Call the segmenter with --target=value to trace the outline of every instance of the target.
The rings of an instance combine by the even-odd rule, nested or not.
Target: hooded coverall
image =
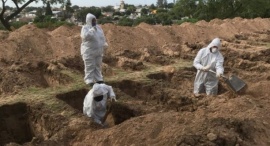
[[[85,75],[84,80],[86,84],[89,84],[100,81],[103,81],[102,70],[102,58],[104,50],[108,45],[105,38],[103,31],[100,26],[96,25],[97,26],[92,26],[92,20],[97,18],[95,16],[89,13],[88,13],[86,17],[86,25],[83,26],[81,30],[81,36],[82,40],[81,47],[81,53],[84,63],[84,69]]]
[[[84,100],[83,107],[83,113],[89,117],[93,118],[96,123],[101,124],[103,123],[101,122],[104,117],[106,113],[106,111],[107,99],[109,98],[116,100],[115,94],[111,86],[104,84],[100,84],[96,83],[92,86],[94,87],[89,91]],[[103,99],[100,101],[96,101],[95,102],[94,97],[101,96],[99,95],[103,95]]]
[[[223,56],[220,52],[221,47],[220,38],[216,38],[205,48],[200,49],[196,56],[194,60],[193,65],[197,70],[197,72],[194,83],[194,94],[206,93],[208,95],[217,95],[218,89],[218,80],[217,75],[222,75],[224,71],[223,64],[224,60]],[[207,71],[203,71],[202,68],[206,66],[209,65],[211,70],[216,72],[216,75],[215,74]],[[214,53],[210,52],[210,48],[212,47],[215,46],[219,49]]]

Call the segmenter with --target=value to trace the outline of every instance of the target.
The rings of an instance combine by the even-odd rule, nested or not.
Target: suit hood
[[[92,27],[92,21],[95,17],[96,20],[96,18],[93,14],[89,13],[86,15],[86,24]]]

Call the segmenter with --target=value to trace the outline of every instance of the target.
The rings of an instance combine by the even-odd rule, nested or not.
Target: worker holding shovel
[[[201,93],[205,93],[208,95],[217,95],[219,78],[223,75],[224,71],[223,62],[224,62],[224,58],[222,54],[220,52],[221,47],[221,43],[219,38],[216,38],[212,40],[212,41],[207,47],[200,49],[195,58],[193,64],[194,66],[197,70],[197,72],[194,83],[194,91],[195,97],[199,97]],[[208,72],[211,70],[212,72]],[[216,74],[212,73],[213,72],[216,72],[214,73]]]

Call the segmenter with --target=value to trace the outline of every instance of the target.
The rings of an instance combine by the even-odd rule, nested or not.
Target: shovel
[[[105,115],[101,121],[103,125],[106,120],[109,114],[110,114],[112,110],[112,106],[113,102],[112,104],[113,100],[112,102],[109,102],[107,107],[107,111],[106,111]]]
[[[246,86],[246,83],[242,80],[236,76],[235,75],[231,75],[228,79],[226,76],[222,75],[221,75],[225,82],[234,93],[237,93],[238,92]],[[211,70],[208,71],[215,74],[217,73]]]

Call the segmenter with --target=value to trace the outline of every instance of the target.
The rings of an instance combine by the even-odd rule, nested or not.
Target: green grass
[[[76,90],[90,88],[83,82],[83,74],[69,70],[63,70],[60,72],[72,78],[72,82],[67,84],[50,87],[46,88],[36,87],[30,87],[22,91],[15,95],[9,95],[8,97],[4,97],[5,99],[1,101],[0,105],[16,103],[17,102],[24,102],[31,105],[34,104],[38,104],[42,103],[45,108],[53,112],[60,113],[68,117],[73,115],[76,111],[71,108],[67,111],[67,104],[63,101],[56,98],[56,95],[65,93]],[[122,80],[130,80],[142,82],[146,84],[152,84],[153,82],[151,79],[147,78],[147,75],[150,74],[161,72],[164,66],[149,63],[145,63],[146,67],[144,70],[138,71],[134,71],[126,70],[119,68],[112,68],[115,75],[106,77],[105,75],[104,79],[108,84],[120,82]],[[189,67],[193,64],[190,62],[177,59],[174,64],[170,64],[169,66],[175,67],[176,71],[181,69],[185,67]]]
[[[270,43],[266,43],[266,47],[269,47],[270,49]]]

